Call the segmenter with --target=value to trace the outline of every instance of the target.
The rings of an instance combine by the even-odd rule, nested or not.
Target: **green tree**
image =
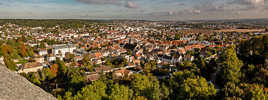
[[[39,46],[41,48],[46,48],[45,43],[43,42],[41,42]]]
[[[182,70],[184,71],[180,71],[173,73],[170,79],[169,83],[170,84],[172,89],[174,89],[174,92],[177,92],[175,91],[180,92],[178,91],[179,89],[181,84],[183,84],[184,80],[188,78],[195,78],[196,76],[194,73],[188,70]]]
[[[181,96],[182,99],[186,99],[184,98],[191,99],[199,99],[203,100],[202,99],[206,100],[216,95],[216,89],[215,89],[213,84],[208,84],[208,83],[205,78],[199,77],[195,78],[188,78],[185,80],[184,81],[180,89],[181,91],[178,96]]]
[[[110,100],[131,100],[131,99],[133,95],[133,91],[127,87],[123,85],[116,84],[112,87],[111,91],[111,95],[109,97]]]
[[[85,75],[84,71],[82,71],[78,68],[70,68],[68,71],[68,73],[67,77],[69,81],[68,84],[69,85],[68,88],[74,89],[74,93],[75,92],[80,89],[84,86],[84,81],[86,76]]]
[[[83,89],[79,92],[77,94],[74,98],[78,100],[101,100],[105,98],[107,98],[106,89],[107,88],[106,84],[101,81],[96,81],[91,84],[86,86],[87,87],[81,88]]]
[[[151,73],[151,71],[155,70],[157,66],[156,67],[156,62],[152,61],[149,62],[144,65],[144,69],[147,74]]]
[[[268,98],[268,94],[266,93],[265,95],[264,88],[262,85],[254,84],[241,84],[241,87],[244,88],[244,99],[251,100],[264,100]]]
[[[56,77],[56,73],[55,75],[49,68],[43,68],[42,73],[41,71],[42,75],[41,78],[42,76],[41,80],[43,81],[47,79],[47,80],[51,80]]]
[[[150,100],[159,100],[160,98],[160,89],[159,82],[156,78],[151,76],[149,77],[139,74],[135,74],[131,77],[133,78],[131,82],[131,87],[134,91],[134,93],[136,97],[141,96],[145,97]]]
[[[30,74],[29,75],[28,80],[37,85],[41,85],[40,79],[40,75],[39,77],[38,73],[32,73]]]
[[[82,61],[82,66],[86,69],[84,70],[92,72],[94,68],[92,65],[92,63],[91,63],[89,55],[85,55]]]
[[[65,93],[65,94],[63,98],[65,99],[63,100],[74,100],[74,98],[72,96],[72,92],[68,91],[66,92]]]
[[[175,34],[175,38],[173,39],[177,40],[180,40],[181,36],[179,33],[177,34]]]
[[[17,67],[16,63],[8,56],[4,56],[4,62],[8,69],[15,71],[16,71]]]
[[[231,82],[228,82],[224,87],[223,89],[222,89],[224,93],[223,94],[224,98],[236,98],[234,97],[242,99],[241,97],[244,91],[238,86],[235,86],[237,85]]]
[[[163,83],[162,85],[161,83],[161,96],[162,100],[165,99],[163,100],[167,100],[169,98],[170,92],[169,88]]]
[[[56,63],[58,66],[58,73],[60,74],[57,74],[63,76],[66,75],[67,71],[67,68],[64,62],[65,61],[63,61],[58,58],[56,59]]]
[[[218,78],[221,85],[223,85],[227,83],[228,82],[232,82],[237,83],[241,80],[239,79],[241,75],[241,74],[240,70],[243,65],[243,62],[237,58],[236,52],[234,48],[235,47],[231,47],[224,51],[222,55],[220,57],[220,61],[219,59],[221,69],[219,78]]]
[[[223,96],[228,99],[228,98],[232,98],[235,99],[233,98],[244,100],[265,100],[267,97],[268,96],[266,92],[265,94],[264,87],[262,85],[254,84],[241,83],[240,85],[236,85],[233,83],[230,82],[226,84],[222,90],[223,90]]]
[[[268,66],[268,35],[265,35],[263,38],[264,48],[264,52],[263,56],[265,57],[265,66]]]

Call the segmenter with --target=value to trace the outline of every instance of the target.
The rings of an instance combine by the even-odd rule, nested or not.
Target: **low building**
[[[48,51],[45,49],[38,51],[38,54],[41,56],[48,55]]]
[[[35,60],[35,61],[40,63],[44,63],[45,61],[44,57],[37,57],[33,59]]]
[[[36,72],[39,70],[42,70],[43,66],[41,63],[37,62],[28,62],[30,63],[25,63],[22,68],[17,72],[22,73]]]
[[[133,73],[129,70],[125,69],[121,69],[113,72],[113,77],[116,79],[121,79],[125,77],[128,77]]]
[[[88,75],[87,75],[85,79],[86,82],[90,82],[98,80],[100,77],[101,76],[97,73],[92,73]]]
[[[56,56],[55,56],[51,54],[51,56],[50,54],[47,58],[47,61],[51,62],[56,61]]]
[[[112,70],[112,68],[108,66],[101,66],[94,69],[94,71],[98,73],[103,72],[105,73],[113,71]]]

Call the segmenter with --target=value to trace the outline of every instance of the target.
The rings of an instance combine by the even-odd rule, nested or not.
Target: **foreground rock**
[[[5,66],[1,65],[0,66],[0,100],[56,100],[56,98],[50,94],[46,92],[37,86],[36,86],[23,77],[7,69]]]

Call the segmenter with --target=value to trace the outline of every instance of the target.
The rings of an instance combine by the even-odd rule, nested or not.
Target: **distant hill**
[[[23,77],[7,69],[4,65],[0,65],[0,100],[56,100],[56,98],[50,94],[46,92],[37,86],[36,86]]]
[[[192,22],[207,23],[253,23],[264,24],[268,24],[268,18],[262,18],[258,19],[227,19],[213,20],[192,20],[187,22]]]

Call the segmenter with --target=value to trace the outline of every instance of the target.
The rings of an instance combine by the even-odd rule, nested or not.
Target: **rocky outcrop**
[[[18,74],[7,69],[4,65],[0,65],[0,100],[56,100],[56,98],[50,94],[41,89],[40,87],[36,86],[23,77]]]

